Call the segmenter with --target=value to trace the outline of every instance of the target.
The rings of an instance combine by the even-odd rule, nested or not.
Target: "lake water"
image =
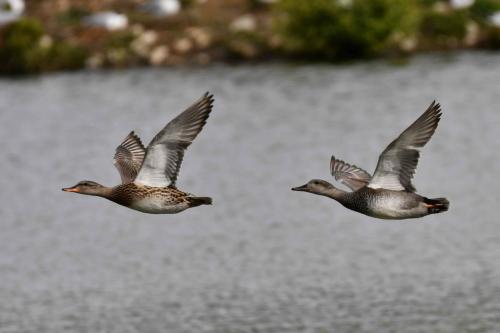
[[[252,66],[220,66],[198,69],[139,70],[51,75],[21,80],[0,80],[0,187],[0,332],[96,332],[311,333],[350,332],[500,332],[500,221],[498,217],[500,185],[500,54],[465,53],[452,56],[422,56],[401,67],[377,61],[346,66],[269,64]],[[183,190],[214,199],[214,205],[195,208],[176,215],[145,215],[101,199],[61,192],[61,188],[88,178],[110,186],[120,181],[112,162],[114,148],[134,128],[146,144],[163,125],[207,90],[215,94],[215,107],[206,127],[186,153],[177,185]],[[328,198],[289,191],[315,177],[330,180],[329,161],[332,154],[373,172],[379,153],[436,98],[443,106],[443,118],[437,131],[423,152],[414,181],[419,193],[430,197],[447,196],[452,204],[449,212],[415,220],[397,221],[376,220],[348,210]]]

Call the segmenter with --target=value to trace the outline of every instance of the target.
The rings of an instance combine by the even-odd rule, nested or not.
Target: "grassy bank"
[[[500,49],[500,29],[491,22],[492,15],[500,9],[500,0],[476,0],[473,5],[465,8],[454,8],[449,2],[430,0],[281,0],[271,4],[260,0],[183,0],[180,13],[166,17],[159,17],[140,10],[143,0],[74,0],[70,1],[48,0],[28,0],[25,15],[16,22],[0,27],[0,74],[9,75],[84,68],[146,66],[165,66],[183,64],[196,64],[205,65],[214,62],[249,61],[262,61],[268,59],[295,59],[332,62],[375,57],[396,57],[425,51],[487,48]],[[96,12],[110,10],[125,14],[128,19],[128,27],[114,31],[86,25],[85,18]]]

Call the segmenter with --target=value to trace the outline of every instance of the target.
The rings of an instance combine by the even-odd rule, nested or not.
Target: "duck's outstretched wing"
[[[144,162],[134,182],[149,186],[158,187],[175,186],[175,184],[183,158],[185,149],[191,144],[203,127],[212,109],[214,100],[212,95],[205,93],[205,95],[183,112],[171,121],[156,135],[148,146]]]
[[[116,149],[114,157],[114,166],[118,169],[123,183],[132,183],[136,177],[138,172],[140,169],[143,162],[146,151],[139,137],[132,131]]]
[[[349,164],[332,156],[331,158],[330,167],[331,173],[337,181],[339,181],[349,187],[351,190],[356,191],[361,188],[367,185],[371,179],[371,175],[364,170],[354,165]]]
[[[420,154],[420,150],[429,140],[435,131],[441,116],[441,109],[439,104],[433,101],[426,111],[396,139],[390,143],[380,156],[378,162],[376,169],[368,187],[376,189],[380,188],[392,190],[414,192],[415,188],[411,183],[418,161]]]

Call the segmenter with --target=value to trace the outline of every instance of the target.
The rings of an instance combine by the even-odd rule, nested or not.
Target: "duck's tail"
[[[208,197],[188,197],[189,203],[190,203],[190,207],[194,207],[202,205],[211,205],[212,203],[212,198]]]
[[[427,198],[424,198],[424,203],[427,205],[429,214],[431,214],[443,212],[447,211],[449,207],[449,201],[445,198],[435,198],[431,199]]]

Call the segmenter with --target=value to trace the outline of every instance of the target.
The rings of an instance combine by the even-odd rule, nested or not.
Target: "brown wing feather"
[[[114,157],[114,163],[120,174],[123,183],[130,183],[134,181],[140,169],[144,159],[145,153],[145,149],[139,137],[132,131],[116,149]]]

